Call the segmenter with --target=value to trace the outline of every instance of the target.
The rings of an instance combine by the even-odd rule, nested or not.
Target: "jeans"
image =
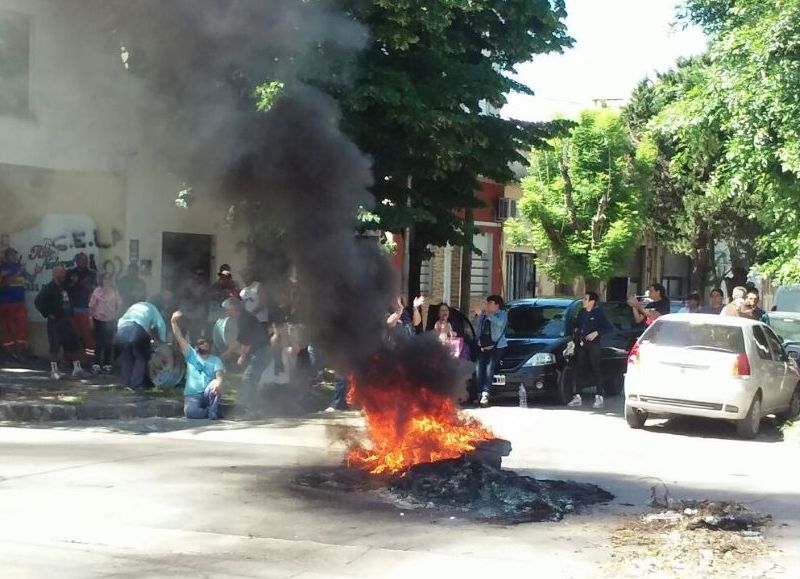
[[[202,419],[207,418],[212,420],[216,420],[220,418],[220,406],[221,398],[218,394],[207,387],[205,391],[201,394],[186,396],[184,398],[184,413],[186,418],[191,419]]]
[[[495,349],[484,351],[479,351],[478,358],[476,364],[476,377],[475,388],[479,394],[490,394],[495,368],[498,362],[502,357],[506,348],[493,348]]]
[[[339,410],[347,410],[347,384],[342,378],[335,378],[335,391],[330,406]]]
[[[113,360],[114,340],[116,329],[116,321],[102,321],[94,318],[95,344],[95,363],[104,366],[111,365]]]
[[[576,349],[577,374],[581,381],[576,380],[576,393],[579,393],[581,389],[595,386],[597,395],[603,396],[605,395],[601,371],[600,358],[601,347],[598,341],[592,342],[585,342]],[[577,386],[580,383],[582,387]]]
[[[136,323],[128,323],[119,328],[115,342],[120,349],[122,368],[122,378],[125,385],[134,388],[141,388],[144,384],[147,366],[151,353],[150,336],[143,328]]]

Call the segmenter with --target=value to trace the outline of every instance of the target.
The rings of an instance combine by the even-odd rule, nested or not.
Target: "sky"
[[[534,89],[536,96],[509,94],[509,103],[502,111],[503,116],[529,121],[547,121],[557,115],[572,117],[579,111],[593,106],[592,99],[626,99],[638,82],[646,76],[653,76],[655,72],[669,70],[678,57],[699,54],[705,49],[706,40],[699,28],[682,29],[682,25],[675,25],[677,0],[566,0],[568,32],[575,41],[574,47],[560,54],[538,56],[534,61],[517,67],[518,79]]]

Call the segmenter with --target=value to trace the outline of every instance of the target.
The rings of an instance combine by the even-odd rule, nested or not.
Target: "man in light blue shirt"
[[[220,412],[221,390],[224,371],[224,364],[220,358],[210,354],[211,345],[207,339],[202,336],[195,341],[195,347],[191,346],[181,332],[179,322],[182,316],[181,311],[176,311],[171,317],[171,324],[175,340],[186,360],[186,373],[184,395],[184,408],[185,418],[196,419],[208,418],[212,420],[220,419]]]
[[[165,343],[168,335],[165,321],[156,307],[146,302],[139,302],[132,305],[118,321],[115,343],[120,349],[122,365],[122,379],[126,386],[132,389],[139,389],[143,387],[148,361],[152,352],[151,345],[151,340],[155,339]]]
[[[480,396],[480,406],[488,406],[491,386],[493,381],[495,367],[504,354],[507,343],[505,333],[507,322],[507,312],[503,311],[504,301],[500,295],[489,295],[486,300],[484,307],[476,311],[476,322],[475,329],[478,334],[478,358],[476,364],[476,375],[475,384],[477,392]]]

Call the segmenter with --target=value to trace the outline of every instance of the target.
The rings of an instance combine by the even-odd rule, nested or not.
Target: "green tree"
[[[582,112],[578,122],[565,137],[552,138],[545,146],[533,148],[530,175],[523,182],[524,195],[520,206],[521,218],[507,226],[513,244],[531,244],[546,256],[538,265],[552,279],[563,282],[582,276],[590,289],[596,287],[600,281],[612,276],[627,264],[636,249],[642,229],[642,211],[646,206],[652,155],[643,146],[637,151],[618,112],[602,110]]]
[[[570,44],[563,21],[566,14],[562,0],[476,0],[471,2],[416,0],[338,0],[333,3],[367,26],[370,36],[367,48],[342,68],[342,75],[349,75],[352,85],[318,81],[343,107],[343,129],[373,158],[376,181],[373,191],[380,203],[376,211],[385,230],[400,231],[413,225],[410,292],[419,290],[419,271],[427,246],[451,244],[471,247],[474,226],[463,216],[478,205],[475,196],[479,176],[502,182],[512,179],[511,162],[526,162],[522,153],[552,134],[553,127],[504,119],[491,112],[502,107],[510,91],[533,92],[514,79],[514,66],[543,53],[559,51]]]
[[[721,101],[722,116],[720,125],[726,136],[721,152],[725,167],[718,178],[730,199],[741,200],[757,196],[759,209],[751,216],[762,224],[765,232],[759,237],[767,272],[782,282],[800,282],[800,156],[800,49],[800,0],[783,0],[779,2],[764,2],[756,0],[688,0],[685,9],[685,17],[703,26],[710,38],[708,74],[711,89]]]
[[[733,273],[736,283],[743,283],[757,256],[756,241],[760,232],[757,199],[750,193],[730,196],[729,166],[725,154],[729,134],[723,129],[727,113],[707,58],[680,61],[674,69],[659,76],[655,82],[643,80],[635,90],[623,116],[638,146],[650,151],[655,148],[656,156],[647,216],[648,227],[655,233],[659,241],[674,253],[687,256],[692,260],[691,288],[702,292],[709,283],[718,284],[719,280],[715,278],[715,248],[719,242],[725,242],[730,251]]]

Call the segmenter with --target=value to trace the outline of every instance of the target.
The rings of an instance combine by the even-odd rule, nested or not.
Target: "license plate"
[[[504,375],[494,375],[492,384],[498,386],[505,386],[506,384],[506,376]]]

